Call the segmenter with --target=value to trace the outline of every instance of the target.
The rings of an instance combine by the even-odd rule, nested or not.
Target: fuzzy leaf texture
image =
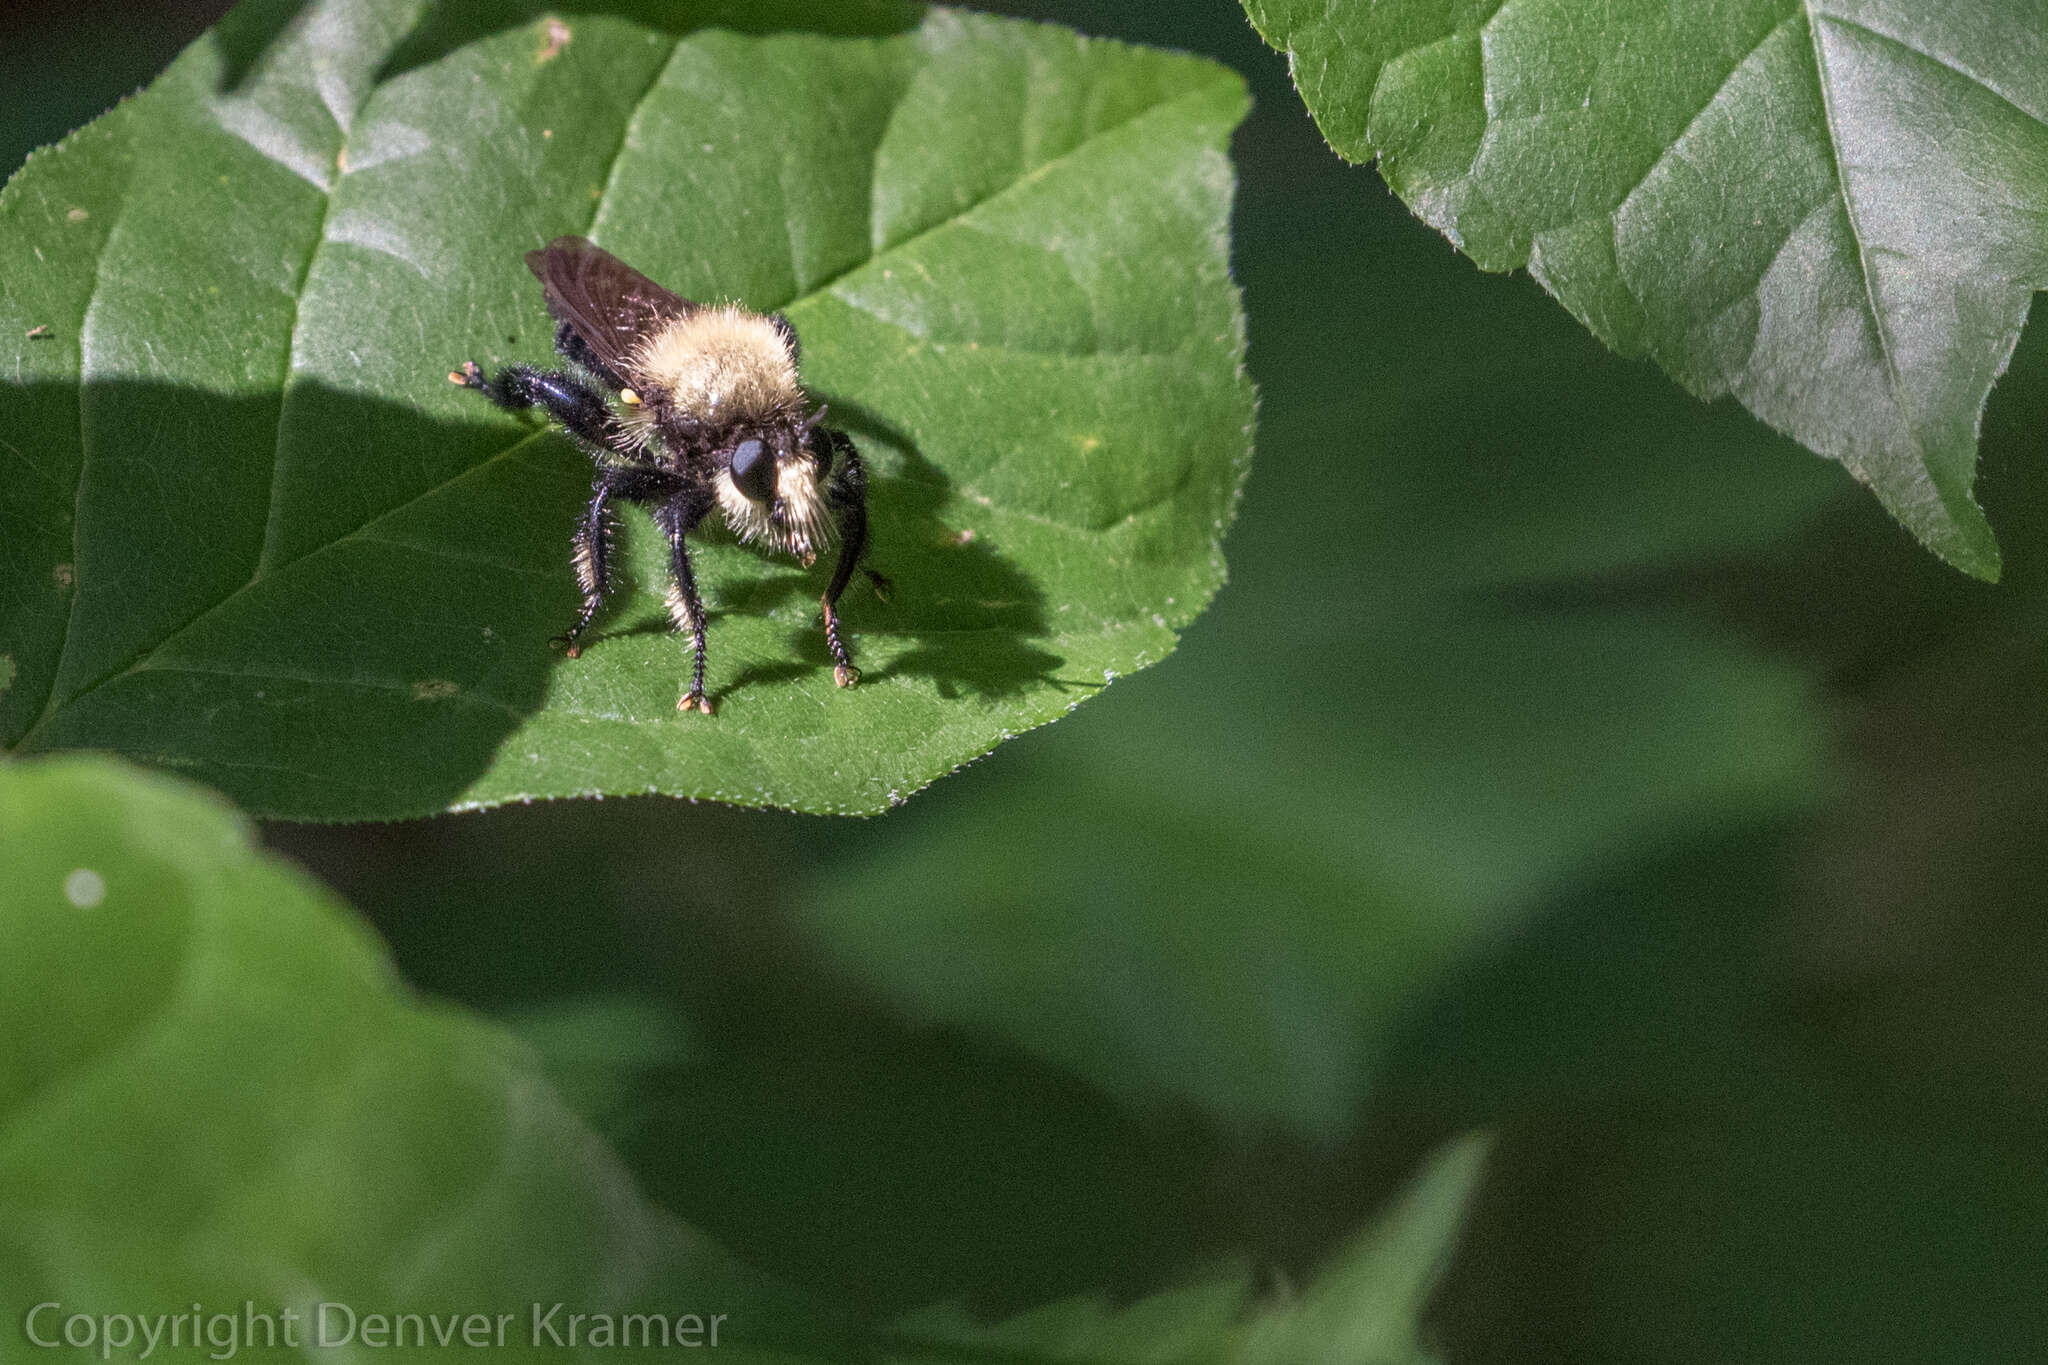
[[[262,815],[382,819],[535,797],[650,791],[819,812],[875,812],[1166,653],[1223,580],[1220,544],[1248,458],[1252,402],[1226,236],[1233,180],[1224,147],[1247,104],[1240,79],[1210,62],[950,11],[850,7],[823,33],[734,33],[716,5],[675,6],[661,27],[582,13],[451,32],[421,0],[334,0],[241,8],[140,95],[24,167],[0,194],[0,490],[0,736],[13,751],[101,748],[197,776]],[[576,611],[567,546],[591,471],[566,439],[446,383],[457,362],[550,361],[551,327],[521,253],[562,233],[584,233],[679,293],[785,311],[803,336],[805,381],[870,459],[873,565],[895,581],[887,602],[857,578],[840,609],[866,680],[835,689],[817,613],[829,560],[808,571],[712,536],[696,556],[710,615],[712,718],[676,713],[689,648],[665,630],[658,539],[637,509],[624,515],[626,582],[575,662],[549,648]]]
[[[1352,161],[1373,159],[1408,206],[1489,271],[1525,267],[1576,316],[1618,352],[1649,355],[1697,396],[1735,395],[1754,415],[1849,468],[1922,543],[1965,572],[1996,578],[1999,548],[1972,495],[1979,423],[1990,389],[2010,358],[2034,292],[2048,285],[2048,0],[1345,0],[1244,0],[1259,32],[1288,55],[1298,87],[1332,146]]]

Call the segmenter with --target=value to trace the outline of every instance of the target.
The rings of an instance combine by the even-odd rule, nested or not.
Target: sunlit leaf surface
[[[1321,0],[1244,0],[1259,31],[1287,53],[1299,88],[1335,149],[1355,161],[1374,159],[1408,205],[1488,270],[1525,266],[1584,323],[1621,352],[1649,355],[1698,395],[1731,393],[1760,418],[1849,467],[1923,543],[1966,572],[1995,578],[1999,550],[1972,496],[1979,421],[1990,388],[2009,360],[2033,293],[2048,283],[2048,4],[2040,0],[1621,0],[1409,0],[1388,4],[1328,4]]]
[[[379,818],[539,796],[650,790],[817,811],[876,811],[1164,654],[1222,581],[1221,540],[1248,452],[1251,399],[1226,233],[1233,178],[1222,148],[1246,104],[1238,77],[1196,58],[1083,40],[1063,30],[938,11],[875,38],[652,29],[607,16],[540,20],[452,44],[413,39],[424,8],[406,0],[335,0],[279,23],[276,8],[238,11],[144,93],[20,171],[0,201],[0,401],[6,402],[0,732],[19,751],[90,745],[192,772],[262,814]],[[547,358],[552,334],[522,252],[581,231],[684,294],[785,310],[803,336],[806,380],[875,466],[873,563],[896,584],[887,602],[860,582],[841,605],[866,680],[837,690],[816,617],[824,574],[711,539],[698,568],[710,607],[712,719],[675,712],[688,650],[661,627],[662,563],[643,517],[627,516],[631,590],[575,662],[548,648],[575,611],[567,543],[590,470],[569,443],[445,383],[451,364]]]

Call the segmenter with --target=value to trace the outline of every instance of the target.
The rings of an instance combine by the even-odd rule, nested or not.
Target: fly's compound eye
[[[730,460],[730,472],[735,484],[744,496],[756,503],[767,503],[774,494],[776,482],[776,462],[763,441],[757,438],[749,438],[738,445]]]

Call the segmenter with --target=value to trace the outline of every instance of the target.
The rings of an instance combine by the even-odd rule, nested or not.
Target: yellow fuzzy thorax
[[[636,386],[665,394],[675,409],[705,422],[758,421],[800,409],[804,401],[796,369],[782,336],[768,319],[733,304],[704,307],[648,336],[633,352],[628,367]]]

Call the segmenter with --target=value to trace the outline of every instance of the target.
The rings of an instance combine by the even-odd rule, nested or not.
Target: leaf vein
[[[1966,69],[1950,59],[1918,46],[1895,34],[1840,15],[1823,13],[1815,16],[1838,27],[1857,31],[1899,48],[1989,93],[2034,123],[2048,130],[2048,115],[2029,108],[2016,96],[2001,89],[1988,78]]]
[[[249,679],[259,681],[295,682],[311,686],[400,693],[421,700],[467,701],[523,719],[526,712],[495,696],[466,688],[428,698],[417,697],[417,683],[371,678],[356,678],[267,670],[226,668],[199,663],[161,662],[152,660],[123,675],[154,672]]]
[[[346,132],[336,156],[335,180],[328,186],[315,186],[323,192],[319,225],[293,292],[292,314],[287,333],[280,379],[277,428],[267,490],[265,524],[251,581],[259,580],[270,571],[270,562],[278,534],[283,507],[279,494],[284,482],[283,471],[286,412],[290,402],[292,377],[298,352],[300,320],[304,296],[322,247],[327,242],[327,233],[346,160],[348,141]]]
[[[531,442],[549,434],[545,428],[533,432],[456,475],[377,515],[356,529],[312,549],[277,567],[271,576],[286,572],[300,563],[329,552],[351,541],[365,538],[365,533],[421,502],[498,463]],[[226,610],[257,584],[252,580],[212,605],[194,614],[144,651],[127,666],[100,679],[73,695],[64,705],[70,706],[93,692],[147,667],[169,667],[152,663],[154,655],[216,613]],[[53,718],[56,708],[47,711],[15,746],[28,751],[35,734]]]
[[[1190,359],[1186,354],[1177,352],[1095,347],[1084,349],[1019,346],[973,339],[954,339],[939,336],[882,313],[869,301],[840,293],[838,302],[894,331],[923,343],[935,353],[972,351],[982,357],[1005,356],[1050,360],[1113,361],[1138,361],[1184,364]],[[966,230],[983,231],[971,225],[963,225]]]
[[[964,222],[970,215],[1039,180],[1096,143],[1154,115],[1186,103],[1210,97],[1211,91],[1197,88],[1150,105],[1084,137],[1075,146],[924,229],[838,271],[805,292],[776,306],[778,310],[786,311],[818,298],[851,276],[886,258],[898,255],[935,233]]]
[[[379,545],[434,557],[453,563],[471,564],[503,572],[533,577],[556,577],[556,571],[538,569],[532,566],[482,555],[464,553],[442,546],[397,538],[368,535],[358,531],[353,538],[367,544]]]
[[[92,342],[92,316],[105,276],[104,269],[107,253],[126,216],[127,201],[124,196],[118,216],[100,244],[94,259],[93,280],[80,316],[78,352],[79,379],[78,390],[79,448],[78,476],[73,499],[72,556],[74,580],[67,595],[64,626],[43,707],[36,720],[16,742],[17,749],[60,708],[58,693],[73,642],[73,631],[81,590],[75,577],[80,559],[80,532],[91,448],[86,400],[88,392],[84,374]]]
[[[1812,0],[1802,0],[1802,8],[1807,16],[1810,42],[1814,56],[1816,80],[1826,125],[1829,156],[1835,170],[1836,185],[1849,233],[1854,257],[1880,358],[1916,455],[1933,476],[1913,422],[1892,342],[1879,304],[1853,196],[1840,153],[1841,143],[1826,55],[1818,21],[1827,17],[1814,13]]]
[[[668,55],[656,68],[653,76],[635,100],[627,117],[623,122],[619,142],[607,164],[603,181],[586,227],[586,236],[595,237],[602,217],[616,183],[620,165],[632,141],[634,130],[645,110],[646,104],[660,86],[679,56],[686,39],[679,36],[672,44]]]
[[[1799,16],[1793,12],[1772,26],[1736,60],[1708,98],[1629,189],[1622,195],[1610,212],[1618,228],[1620,217],[1660,168],[1666,164],[1699,124],[1714,108],[1744,68],[1769,42]]]

